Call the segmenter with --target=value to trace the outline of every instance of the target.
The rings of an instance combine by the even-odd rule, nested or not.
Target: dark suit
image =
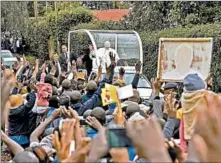
[[[75,56],[70,54],[69,53],[69,56],[67,52],[65,56],[65,53],[61,53],[61,54],[58,61],[59,61],[61,68],[62,72],[63,70],[67,71],[67,68],[68,64],[66,63],[70,62],[70,66],[72,62],[74,59],[76,62],[76,57]]]

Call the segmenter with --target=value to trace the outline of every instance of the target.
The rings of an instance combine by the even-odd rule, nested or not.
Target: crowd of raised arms
[[[174,162],[178,163],[185,162],[221,162],[221,96],[207,89],[211,87],[211,81],[204,81],[196,74],[189,74],[184,79],[182,92],[181,94],[177,83],[169,82],[163,83],[156,79],[151,79],[152,89],[152,96],[147,100],[143,100],[139,95],[137,88],[142,65],[139,61],[135,66],[136,73],[131,84],[133,88],[133,96],[120,101],[121,105],[121,113],[116,104],[102,105],[102,99],[101,95],[102,89],[107,84],[113,85],[119,87],[125,87],[124,76],[126,71],[121,67],[117,78],[114,78],[116,63],[115,55],[110,52],[110,65],[106,66],[105,77],[101,79],[103,67],[98,67],[98,74],[89,78],[86,73],[78,71],[77,61],[71,63],[65,52],[59,58],[56,53],[51,60],[41,63],[37,58],[35,65],[31,65],[24,57],[13,65],[13,71],[1,65],[1,126],[2,124],[1,138],[5,152],[10,154],[6,159],[16,163],[35,162],[45,163],[50,162]],[[64,52],[67,47],[63,46]]]

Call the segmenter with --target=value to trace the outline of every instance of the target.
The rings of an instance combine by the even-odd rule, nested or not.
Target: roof
[[[128,15],[129,11],[129,9],[111,9],[109,10],[93,10],[92,13],[97,19],[97,20],[102,21],[120,21],[124,16]]]

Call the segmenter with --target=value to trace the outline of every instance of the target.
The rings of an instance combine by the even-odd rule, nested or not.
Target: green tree
[[[28,15],[27,2],[25,1],[18,2],[16,1],[5,1],[1,2],[1,31],[14,31],[12,30],[20,31],[23,33],[27,28],[28,19]]]
[[[127,23],[130,29],[134,29],[138,31],[148,31],[165,29],[170,28],[183,27],[191,25],[211,23],[217,22],[221,21],[221,2],[217,1],[172,1],[160,1],[156,2],[152,1],[147,2],[146,1],[142,2],[133,2],[132,9],[130,13],[124,21]]]
[[[152,2],[145,1],[141,2],[136,2],[132,3],[132,9],[129,15],[124,21],[132,25],[129,27],[138,31],[149,30],[164,29],[169,27],[168,16],[170,9],[172,5],[172,2],[162,2],[164,1]]]

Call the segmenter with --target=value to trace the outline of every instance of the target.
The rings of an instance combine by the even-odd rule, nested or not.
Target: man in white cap
[[[109,54],[111,51],[112,53],[115,57],[115,62],[118,63],[116,62],[120,59],[118,54],[117,54],[116,50],[112,49],[111,46],[110,42],[109,41],[105,41],[104,46],[104,48],[102,48],[98,49],[97,55],[98,54],[96,57],[97,64],[98,66],[102,66],[102,68],[105,68],[105,63],[106,63],[108,67],[111,63],[110,57]]]

